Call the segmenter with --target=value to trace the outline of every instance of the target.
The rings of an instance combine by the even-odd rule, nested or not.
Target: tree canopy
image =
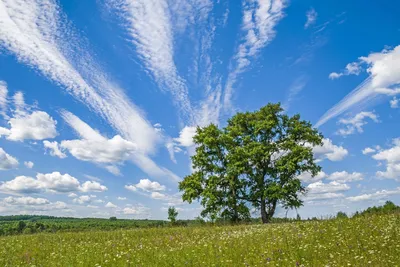
[[[301,194],[306,192],[298,177],[303,172],[310,172],[314,177],[321,169],[316,163],[312,150],[313,146],[322,145],[322,135],[312,127],[311,123],[300,119],[300,115],[297,114],[291,117],[285,114],[280,104],[269,104],[254,112],[238,113],[230,119],[225,127],[221,129],[214,124],[204,127],[198,127],[194,140],[196,151],[192,158],[194,172],[185,177],[178,187],[183,192],[182,199],[190,203],[195,200],[199,200],[204,209],[200,215],[213,219],[220,218],[226,218],[235,222],[248,219],[250,215],[250,208],[252,207],[258,210],[264,223],[269,222],[274,214],[278,204],[286,208],[296,208],[302,205]]]

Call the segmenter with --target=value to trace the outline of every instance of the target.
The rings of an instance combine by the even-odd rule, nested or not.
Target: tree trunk
[[[269,218],[267,217],[269,217],[266,210],[266,206],[265,199],[262,199],[261,202],[261,215],[262,221],[264,224],[269,223]]]

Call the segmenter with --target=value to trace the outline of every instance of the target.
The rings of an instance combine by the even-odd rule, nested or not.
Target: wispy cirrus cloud
[[[141,160],[135,162],[143,169],[147,169],[149,164],[144,164],[152,161],[147,155],[155,151],[155,147],[161,138],[144,116],[142,111],[131,102],[121,88],[110,80],[108,76],[90,56],[84,50],[79,38],[55,0],[0,0],[0,46],[11,53],[21,62],[36,70],[50,80],[63,88],[74,97],[86,105],[110,124],[124,138],[136,144]],[[152,166],[162,169],[153,162]],[[168,68],[168,62],[164,67]]]
[[[168,91],[172,94],[174,102],[178,107],[184,118],[190,120],[192,114],[193,114],[188,91],[185,80],[180,76],[174,61],[174,33],[172,25],[173,18],[167,0],[106,0],[107,6],[111,9],[116,10],[117,14],[124,20],[127,31],[130,37],[130,40],[135,47],[138,55],[147,71],[155,80],[161,89]],[[179,21],[180,25],[186,22]]]
[[[18,60],[37,70],[43,75],[57,84],[61,85],[69,93],[77,99],[82,102],[109,122],[111,126],[126,137],[139,143],[143,152],[153,151],[155,142],[158,137],[152,126],[148,123],[137,107],[128,100],[129,99],[119,87],[108,80],[106,73],[99,68],[95,61],[86,54],[79,52],[83,49],[74,49],[75,53],[82,53],[77,56],[71,49],[71,45],[68,41],[78,39],[70,25],[56,1],[50,0],[36,0],[32,1],[22,0],[1,0],[0,5],[0,45],[16,56]],[[74,67],[76,58],[83,58],[85,70],[79,71]],[[94,77],[91,73],[98,73]]]
[[[343,75],[357,74],[361,72],[361,65],[367,66],[366,70],[369,75],[369,77],[360,84],[352,91],[325,113],[319,120],[315,126],[318,127],[324,124],[333,118],[349,110],[369,103],[380,95],[393,96],[400,94],[400,45],[392,49],[384,49],[382,52],[372,53],[365,57],[360,57],[358,62],[347,65]]]
[[[226,110],[230,110],[232,107],[231,100],[233,93],[234,87],[240,74],[246,71],[250,65],[252,60],[254,60],[261,50],[272,41],[276,34],[275,27],[284,15],[284,9],[286,4],[286,0],[245,0],[243,3],[243,12],[242,29],[243,35],[242,40],[238,46],[236,54],[233,58],[233,62],[231,70],[228,76],[224,91],[224,106]]]

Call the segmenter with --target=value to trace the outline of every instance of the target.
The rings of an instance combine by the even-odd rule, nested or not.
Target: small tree
[[[173,225],[174,223],[175,225],[176,221],[178,215],[178,211],[174,208],[176,207],[169,207],[168,210],[168,218]]]
[[[348,217],[346,213],[341,211],[339,211],[336,216],[337,219],[347,219]]]
[[[112,221],[117,221],[117,217],[113,216],[115,217],[110,217],[109,220]]]

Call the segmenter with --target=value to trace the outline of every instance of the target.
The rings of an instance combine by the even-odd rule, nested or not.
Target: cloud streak
[[[362,72],[360,68],[361,64],[368,65],[366,70],[369,75],[370,76],[366,79],[352,91],[325,113],[314,126],[318,128],[330,120],[351,109],[366,105],[380,95],[393,96],[400,94],[400,45],[392,49],[384,49],[383,51],[376,53],[372,53],[366,57],[360,57],[358,63],[353,63],[346,66],[345,74],[338,74],[333,78],[338,78],[337,76],[354,74],[356,75]]]
[[[228,76],[224,92],[224,106],[226,110],[230,110],[232,107],[231,101],[233,93],[234,87],[240,74],[244,73],[252,62],[263,48],[270,43],[275,36],[276,33],[274,28],[283,17],[284,15],[283,11],[285,6],[285,0],[272,0],[268,1],[262,0],[246,0],[243,4],[243,11],[242,30],[243,34],[242,41],[239,45],[236,54],[233,58],[234,63],[233,67]]]

